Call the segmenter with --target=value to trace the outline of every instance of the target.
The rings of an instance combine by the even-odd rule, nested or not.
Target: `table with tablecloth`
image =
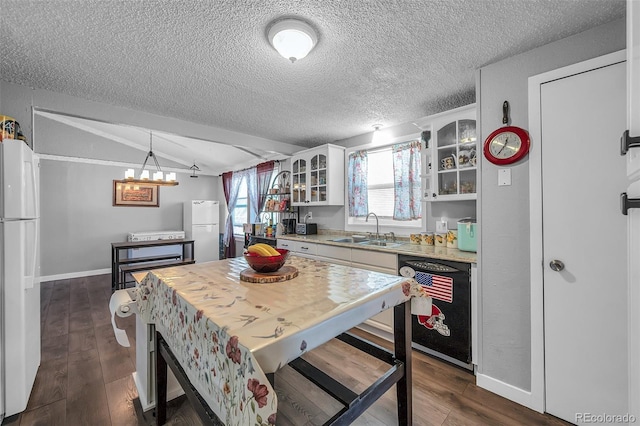
[[[138,284],[136,301],[142,321],[153,324],[167,343],[192,385],[224,424],[233,425],[256,424],[275,424],[277,397],[267,376],[295,359],[382,311],[403,303],[413,296],[424,296],[421,286],[411,279],[294,256],[290,256],[286,264],[298,269],[298,276],[290,280],[273,283],[249,283],[240,280],[240,272],[249,267],[243,257],[151,271]]]

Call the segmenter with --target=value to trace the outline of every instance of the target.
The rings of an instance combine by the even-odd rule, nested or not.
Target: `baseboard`
[[[135,385],[138,392],[138,397],[141,408],[145,412],[151,409],[155,408],[155,402],[149,402],[145,391],[146,387],[141,381],[139,376],[135,371],[132,374]],[[171,401],[185,394],[170,370],[167,370],[171,377],[168,377],[167,392],[167,402]]]
[[[533,396],[531,392],[519,388],[483,374],[476,373],[476,385],[491,392],[531,409],[538,412],[543,412],[543,407],[539,407],[535,397]]]
[[[391,328],[384,325],[378,322],[375,322],[371,320],[367,320],[356,327],[371,334],[386,340],[393,342],[394,340],[393,336],[393,331]]]
[[[96,270],[76,272],[64,274],[60,274],[44,276],[39,277],[39,281],[42,282],[62,280],[91,276],[107,274],[111,274],[112,270],[108,268]]]

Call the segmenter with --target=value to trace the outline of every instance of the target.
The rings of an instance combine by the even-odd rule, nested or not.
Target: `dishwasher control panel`
[[[407,261],[406,264],[411,266],[417,269],[425,271],[438,272],[444,273],[449,272],[456,272],[459,270],[449,266],[441,264],[431,262],[417,261]]]

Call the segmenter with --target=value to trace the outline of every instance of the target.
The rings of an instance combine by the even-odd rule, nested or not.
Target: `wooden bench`
[[[119,289],[126,288],[127,281],[126,280],[126,274],[169,267],[187,265],[195,263],[195,260],[191,259],[182,259],[179,255],[177,260],[152,262],[144,264],[139,264],[139,262],[120,266],[120,272]],[[154,258],[150,257],[146,260],[153,259]],[[161,255],[157,258],[163,257]],[[128,282],[134,282],[133,280]]]

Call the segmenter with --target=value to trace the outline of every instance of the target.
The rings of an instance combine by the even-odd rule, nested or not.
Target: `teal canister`
[[[464,251],[477,252],[477,224],[475,219],[469,218],[460,219],[457,223],[458,231],[458,249]]]

